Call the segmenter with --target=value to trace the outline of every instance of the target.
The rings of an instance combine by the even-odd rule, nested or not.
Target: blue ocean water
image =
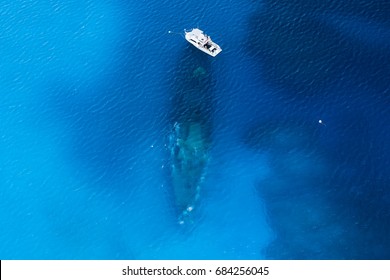
[[[325,0],[253,1],[36,1],[0,1],[0,179],[0,259],[390,259],[389,127],[390,53],[390,2],[366,0],[346,1]],[[195,209],[187,223],[180,224],[173,189],[170,139],[175,124],[191,123],[195,115],[201,126],[207,146],[207,161]],[[224,51],[214,58],[199,52],[176,33],[194,27],[203,28]]]

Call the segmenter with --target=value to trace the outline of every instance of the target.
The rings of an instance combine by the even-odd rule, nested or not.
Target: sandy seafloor
[[[39,1],[16,0],[0,2],[0,259],[390,259],[390,161],[389,157],[390,31],[390,2],[382,0],[324,1],[299,0],[279,1],[103,1],[99,0]],[[170,175],[169,136],[176,121],[174,96],[191,87],[191,83],[180,84],[184,70],[199,65],[211,84],[207,88],[210,98],[203,100],[203,106],[209,106],[207,120],[211,124],[209,158],[197,205],[190,222],[183,225],[178,223]],[[215,58],[200,53],[181,37],[168,31],[178,32],[198,26],[207,32],[224,50]]]

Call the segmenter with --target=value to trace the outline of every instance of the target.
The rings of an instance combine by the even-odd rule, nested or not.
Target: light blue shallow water
[[[390,7],[385,1],[325,2],[316,5],[308,1],[216,1],[143,1],[135,4],[130,1],[0,1],[0,93],[0,259],[378,259],[389,258],[390,200],[389,189],[389,66],[390,52],[388,34]],[[188,94],[194,82],[193,72],[200,65],[211,82],[201,89],[204,96],[201,115],[211,128],[209,158],[195,211],[187,224],[179,225],[170,169],[172,164],[169,141],[174,123],[189,117],[194,96]],[[168,30],[179,32],[197,26],[203,28],[224,50],[215,59],[199,53],[179,35],[168,34]],[[179,105],[174,100],[188,97]]]

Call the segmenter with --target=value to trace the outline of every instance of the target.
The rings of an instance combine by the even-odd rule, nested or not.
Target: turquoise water
[[[389,111],[390,5],[385,1],[323,2],[303,1],[141,1],[0,1],[0,49],[2,56],[0,63],[0,259],[386,259],[390,258],[389,131]],[[201,124],[208,162],[199,174],[202,178],[194,210],[184,224],[180,223],[172,173],[172,135],[175,124],[185,125],[193,122]],[[214,59],[198,51],[177,34],[168,34],[197,26],[206,31],[224,50]]]

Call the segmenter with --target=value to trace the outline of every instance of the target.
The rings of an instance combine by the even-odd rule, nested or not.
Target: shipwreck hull
[[[195,122],[188,122],[184,123],[176,123],[170,139],[171,143],[171,160],[172,158],[171,174],[173,191],[175,199],[176,207],[178,208],[180,215],[185,215],[192,211],[195,207],[196,203],[199,198],[200,194],[201,185],[205,177],[207,163],[209,158],[209,144],[206,140],[207,138],[203,129],[202,124]]]
[[[212,97],[213,84],[209,72],[208,74],[209,62],[208,57],[200,56],[191,50],[187,50],[183,58],[181,58],[177,68],[173,90],[171,120],[171,132],[169,138],[170,162],[171,160],[170,178],[175,206],[177,210],[180,224],[188,221],[191,213],[196,209],[197,203],[201,195],[202,184],[206,177],[211,142],[212,122],[212,110],[213,106]]]

